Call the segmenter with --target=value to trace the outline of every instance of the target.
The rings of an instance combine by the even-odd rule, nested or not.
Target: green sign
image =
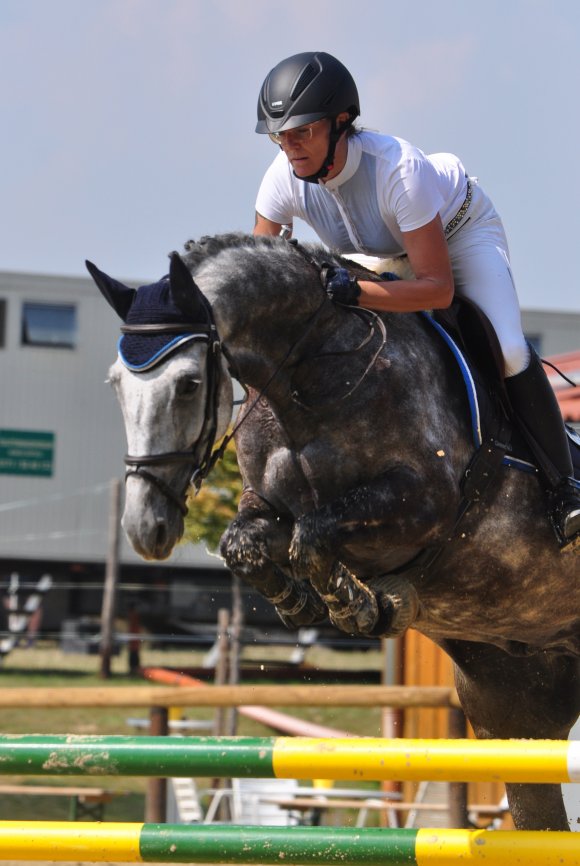
[[[53,465],[55,434],[48,432],[11,430],[1,429],[0,434],[0,474],[22,475],[51,477],[53,473]]]

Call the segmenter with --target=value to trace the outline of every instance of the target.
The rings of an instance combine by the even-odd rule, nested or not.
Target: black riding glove
[[[334,266],[330,266],[322,269],[321,276],[323,285],[328,296],[331,300],[337,303],[353,306],[357,306],[361,290],[355,277],[352,277],[346,268]]]

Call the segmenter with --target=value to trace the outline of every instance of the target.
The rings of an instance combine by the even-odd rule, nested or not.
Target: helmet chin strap
[[[293,172],[298,179],[312,183],[318,183],[319,179],[325,178],[333,167],[336,147],[341,135],[352,123],[352,118],[339,125],[336,123],[336,118],[332,118],[332,126],[329,135],[329,147],[325,158],[319,170],[315,173],[309,176],[301,177]]]

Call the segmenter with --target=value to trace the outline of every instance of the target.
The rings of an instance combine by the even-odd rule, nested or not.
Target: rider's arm
[[[453,300],[454,288],[453,277],[447,244],[440,218],[438,214],[433,220],[421,228],[403,233],[403,241],[410,265],[417,279],[382,282],[372,282],[358,279],[361,292],[358,302],[360,306],[376,310],[403,312],[447,308]]]
[[[282,224],[277,223],[263,216],[256,211],[255,218],[255,224],[253,234],[256,235],[280,235],[281,231],[283,227]]]

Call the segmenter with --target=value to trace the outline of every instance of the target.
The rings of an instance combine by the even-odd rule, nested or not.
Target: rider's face
[[[306,177],[315,173],[320,169],[328,151],[330,126],[330,122],[327,118],[281,134],[279,143],[287,157],[297,177]]]
[[[271,136],[283,149],[297,177],[307,177],[314,174],[320,170],[328,152],[331,123],[330,119],[325,119],[291,130],[282,133],[278,136]],[[337,143],[333,167],[327,175],[327,179],[333,177],[341,171],[346,160],[346,139],[343,134]],[[342,113],[335,119],[338,124],[344,123],[349,117],[348,113]]]

